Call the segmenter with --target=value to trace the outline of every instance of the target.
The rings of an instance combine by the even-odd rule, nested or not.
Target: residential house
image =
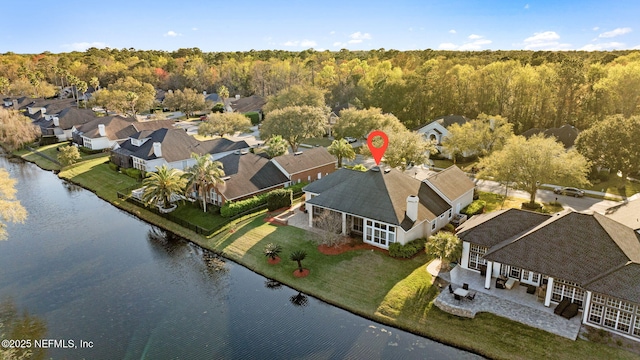
[[[225,112],[235,112],[244,114],[251,112],[257,112],[259,115],[259,121],[263,121],[263,114],[262,109],[266,103],[266,99],[257,95],[252,95],[248,97],[240,97],[240,95],[237,95],[233,98],[225,99]]]
[[[541,129],[537,128],[533,128],[526,131],[521,134],[523,136],[527,139],[537,134],[541,134],[546,137],[554,137],[557,141],[561,142],[566,149],[572,148],[578,135],[580,131],[572,125],[566,124],[558,128]]]
[[[567,211],[554,215],[545,215],[517,209],[509,209],[473,217],[458,228],[458,236],[463,242],[461,268],[477,272],[484,278],[484,287],[489,290],[493,285],[493,279],[503,276],[512,284],[523,284],[529,286],[533,297],[536,292],[546,307],[560,303],[564,299],[575,303],[582,312],[581,321],[585,325],[606,330],[640,342],[640,234],[632,229],[601,214],[589,214]]]
[[[213,204],[221,206],[228,201],[236,201],[244,199],[279,188],[283,188],[289,183],[289,179],[285,176],[275,164],[264,157],[245,151],[237,151],[217,159],[222,163],[225,175],[223,184],[211,189],[210,199]]]
[[[113,148],[117,142],[125,140],[131,136],[141,131],[148,130],[156,130],[162,128],[173,128],[174,122],[171,120],[163,120],[139,122],[132,118],[126,118],[119,115],[109,115],[111,116],[98,117],[87,123],[72,128],[73,141],[77,144],[93,150],[108,149]]]
[[[66,141],[72,139],[74,129],[97,118],[92,110],[86,109],[80,109],[73,107],[68,107],[55,114],[49,114],[48,110],[43,114],[45,115],[33,123],[41,128],[43,136],[56,137],[58,141]]]
[[[238,150],[248,151],[249,145],[244,141],[235,142],[228,139],[222,138],[204,141],[199,141],[181,129],[174,129],[162,128],[157,130],[146,130],[135,133],[127,139],[116,144],[111,152],[111,161],[117,165],[124,168],[132,167],[144,171],[156,171],[156,168],[166,165],[170,168],[184,170],[193,165],[195,161],[191,156],[193,152],[199,155],[210,154],[212,159],[215,160]]]
[[[362,236],[364,242],[386,249],[394,242],[404,244],[415,239],[430,236],[446,225],[460,209],[472,202],[473,197],[474,183],[455,165],[438,174],[421,181],[413,178],[395,169],[382,169],[375,167],[365,172],[343,169],[339,169],[333,173],[304,187],[309,226],[313,227],[315,222],[326,210],[340,215],[342,224],[342,234]]]
[[[335,171],[337,162],[334,156],[329,153],[325,147],[317,147],[303,152],[297,152],[293,154],[287,154],[273,158],[272,161],[287,177],[291,183],[310,182],[317,180]]]
[[[428,141],[435,141],[437,149],[442,153],[449,158],[452,156],[443,153],[442,141],[449,133],[448,129],[451,125],[456,124],[462,125],[470,120],[462,115],[447,115],[435,119],[418,127],[416,131],[424,136]]]
[[[640,232],[640,194],[635,194],[627,199],[621,204],[609,208],[602,214],[637,231]]]

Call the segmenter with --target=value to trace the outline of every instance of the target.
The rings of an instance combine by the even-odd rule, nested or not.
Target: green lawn
[[[60,177],[92,190],[100,197],[111,202],[119,201],[117,198],[117,191],[131,187],[139,183],[136,180],[123,174],[111,170],[105,162],[109,157],[103,156],[89,160],[67,167],[59,173]]]
[[[204,229],[211,229],[219,227],[227,223],[228,219],[221,217],[218,212],[216,215],[212,211],[214,207],[209,205],[206,214],[197,202],[192,203],[190,202],[186,202],[179,205],[177,209],[170,214],[190,223],[199,226]]]
[[[303,144],[314,146],[317,145],[325,147],[327,147],[332,144],[332,140],[326,137],[318,137],[314,138],[311,138],[303,140],[302,143]]]
[[[522,204],[529,201],[528,200],[519,198],[509,197],[505,199],[503,195],[487,192],[478,191],[479,199],[486,202],[484,213],[491,212],[497,210],[512,208],[516,208],[520,209]],[[563,207],[561,205],[552,203],[544,203],[543,207],[541,212],[548,213],[555,213],[563,210]]]

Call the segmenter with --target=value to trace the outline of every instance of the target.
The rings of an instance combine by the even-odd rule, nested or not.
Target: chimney
[[[56,116],[53,117],[53,122],[54,126],[58,127],[60,126],[59,122],[59,118]]]
[[[408,195],[406,202],[407,202],[406,209],[406,215],[411,221],[415,221],[417,220],[418,210],[418,205],[419,201],[418,197],[414,195],[410,195],[409,197]]]
[[[103,124],[98,124],[98,129],[99,135],[103,137],[106,136],[105,125]]]
[[[161,144],[160,142],[154,142],[153,145],[153,151],[155,156],[159,158],[162,157]]]
[[[240,99],[241,96],[238,94],[236,94],[235,97],[236,100]]]

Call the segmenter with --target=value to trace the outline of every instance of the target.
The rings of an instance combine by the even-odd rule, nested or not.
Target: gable
[[[550,215],[515,209],[506,209],[473,216],[459,227],[457,234],[461,240],[484,247],[490,248],[498,244],[523,234],[549,219]]]
[[[273,158],[272,161],[275,162],[290,175],[298,173],[329,164],[333,164],[336,163],[336,159],[323,147],[318,147],[294,154],[287,154]]]
[[[431,184],[439,191],[450,201],[452,202],[458,199],[466,193],[475,188],[475,184],[469,178],[465,173],[456,166],[454,164],[448,168],[429,177],[425,181]]]

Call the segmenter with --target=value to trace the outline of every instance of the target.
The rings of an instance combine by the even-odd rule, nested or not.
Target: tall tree
[[[413,164],[423,164],[428,159],[429,155],[435,152],[435,143],[427,140],[420,134],[410,131],[405,128],[397,130],[391,128],[381,129],[388,135],[388,146],[384,154],[383,161],[386,165],[395,168],[399,168],[403,171]],[[360,153],[366,156],[372,156],[368,147],[362,147]],[[381,139],[377,138],[373,140],[373,144],[376,148],[382,146]]]
[[[198,129],[198,134],[206,136],[216,135],[223,136],[227,134],[232,135],[238,132],[245,132],[249,130],[251,126],[251,120],[246,116],[239,113],[210,113],[207,117],[207,119],[202,122]]]
[[[196,191],[202,203],[203,211],[206,212],[207,210],[208,195],[211,189],[216,187],[224,183],[223,177],[225,176],[222,163],[218,161],[212,161],[209,154],[197,155],[199,154],[192,153],[191,157],[195,160],[195,164],[187,169],[187,171],[184,175],[184,177],[187,181],[186,186],[187,191]]]
[[[623,179],[630,175],[640,171],[640,116],[634,116],[626,118],[622,115],[609,116],[604,120],[596,123],[590,128],[581,132],[576,140],[576,149],[596,166],[605,167],[622,174]]]
[[[77,147],[75,146],[66,145],[59,148],[59,153],[57,157],[59,162],[64,166],[72,165],[78,161],[81,157]]]
[[[16,180],[11,178],[7,170],[0,168],[0,240],[7,240],[6,222],[19,223],[23,223],[27,217],[27,212],[18,199],[16,199],[16,191],[15,186]]]
[[[354,150],[352,146],[344,139],[339,140],[333,140],[331,144],[327,149],[330,154],[334,155],[337,159],[337,164],[338,168],[342,168],[342,159],[355,159],[356,155]]]
[[[488,178],[501,182],[513,184],[515,188],[529,192],[531,205],[535,203],[535,198],[539,185],[545,183],[568,183],[578,186],[588,184],[587,177],[590,166],[589,161],[575,150],[565,151],[564,146],[553,138],[547,138],[539,135],[526,139],[521,136],[515,136],[509,139],[503,148],[482,159],[478,166],[481,170],[477,177]]]
[[[387,129],[391,131],[401,131],[406,129],[393,114],[383,114],[380,108],[370,108],[361,110],[355,109],[345,109],[340,112],[340,116],[333,128],[333,132],[336,137],[347,137],[364,138],[372,131],[378,129]]]
[[[462,255],[462,242],[455,234],[445,231],[440,231],[434,235],[430,236],[425,245],[425,251],[427,254],[440,260],[442,269],[447,269],[451,261],[457,261]]]
[[[93,86],[94,92],[98,90],[99,90],[100,85],[100,81],[99,81],[98,77],[92,77],[89,82],[89,85]]]
[[[303,140],[309,138],[322,135],[325,130],[326,120],[326,116],[322,108],[306,106],[291,106],[285,108],[272,111],[266,118],[262,124],[261,133],[262,138],[267,139],[272,136],[279,135],[288,142],[294,152],[298,151],[298,147]]]
[[[196,111],[203,111],[211,107],[211,105],[207,103],[203,94],[193,89],[186,88],[184,91],[180,90],[176,90],[166,94],[165,98],[163,102],[164,107],[174,110],[179,110],[185,113],[188,117],[192,117]]]
[[[280,135],[276,135],[269,138],[265,143],[266,148],[265,151],[268,157],[272,158],[286,154],[289,146],[287,142]]]
[[[154,88],[151,84],[141,82],[130,76],[118,79],[114,84],[109,85],[108,90],[110,90],[110,94],[117,99],[126,98],[128,93],[132,92],[136,94],[137,98],[134,102],[125,101],[125,108],[117,110],[124,112],[129,112],[133,116],[143,110],[149,109],[154,105],[156,92]],[[118,101],[115,102],[117,105]]]
[[[27,144],[34,142],[41,134],[40,128],[35,125],[33,125],[31,120],[16,110],[0,108],[0,141],[5,148],[10,151],[20,148]]]
[[[165,209],[171,208],[171,199],[172,195],[183,195],[186,181],[181,175],[180,171],[176,169],[171,169],[164,165],[159,168],[158,167],[156,172],[150,172],[143,181],[143,185],[145,188],[142,197],[143,201],[148,205],[160,205]]]
[[[323,92],[317,88],[306,86],[296,85],[287,89],[281,90],[278,94],[268,97],[267,104],[263,107],[263,111],[267,114],[275,110],[291,106],[303,106],[316,107],[324,109],[326,108],[324,96]]]

